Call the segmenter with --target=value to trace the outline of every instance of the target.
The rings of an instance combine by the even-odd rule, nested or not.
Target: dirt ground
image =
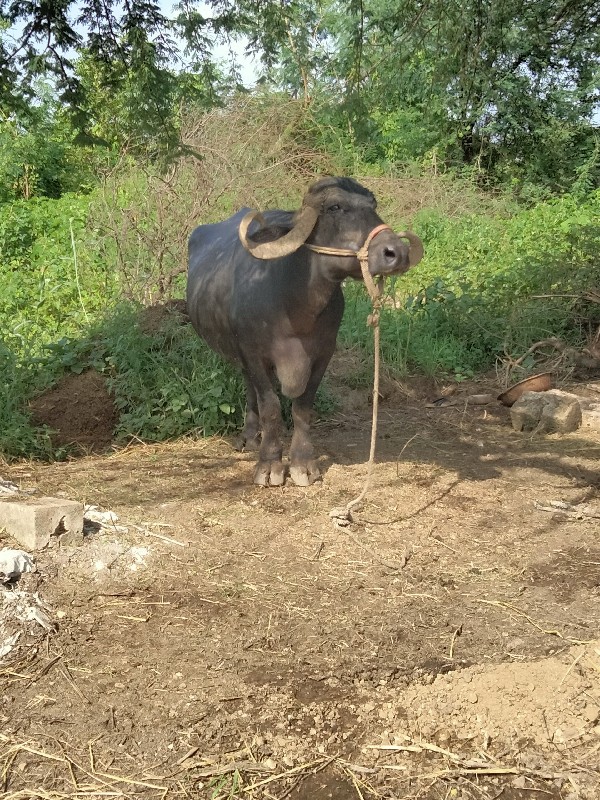
[[[314,428],[324,479],[311,487],[258,488],[252,485],[253,455],[236,453],[229,439],[185,440],[154,446],[136,446],[55,464],[23,463],[2,468],[2,477],[41,494],[64,496],[117,512],[121,528],[95,526],[78,547],[59,541],[36,555],[38,572],[23,577],[20,585],[44,599],[56,630],[35,629],[0,667],[0,790],[6,798],[260,798],[280,800],[398,798],[429,800],[596,800],[600,795],[600,520],[537,509],[556,500],[600,506],[600,433],[583,429],[567,436],[529,437],[511,431],[508,410],[499,405],[426,408],[434,387],[419,382],[384,385],[374,485],[350,528],[335,527],[328,512],[357,496],[365,476],[371,415],[367,391],[343,385],[343,358],[332,369],[342,408]]]

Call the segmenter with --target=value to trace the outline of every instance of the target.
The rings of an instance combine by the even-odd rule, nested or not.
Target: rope
[[[359,261],[364,282],[372,302],[372,311],[367,320],[367,325],[373,327],[374,349],[374,372],[371,433],[370,449],[367,473],[362,491],[344,507],[337,507],[330,510],[329,515],[337,527],[346,527],[353,521],[352,510],[361,503],[369,490],[374,466],[376,446],[379,394],[380,358],[380,315],[383,302],[383,278],[379,278],[376,284],[368,269],[368,249],[371,239],[376,235],[373,231],[363,246],[356,254]]]

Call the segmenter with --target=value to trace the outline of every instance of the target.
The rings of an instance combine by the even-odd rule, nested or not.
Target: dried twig
[[[477,599],[476,602],[489,605],[508,609],[520,616],[524,617],[528,622],[543,633],[549,635],[557,636],[559,638],[573,644],[590,644],[592,640],[580,640],[570,637],[564,636],[560,631],[553,629],[547,629],[541,626],[528,615],[526,613],[512,605],[501,601],[492,601],[481,599]]]

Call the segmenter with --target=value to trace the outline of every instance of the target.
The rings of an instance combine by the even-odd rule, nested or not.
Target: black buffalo
[[[277,383],[284,395],[292,399],[293,433],[289,455],[291,476],[296,485],[307,486],[320,476],[309,431],[314,396],[334,351],[345,304],[341,284],[347,277],[362,279],[357,256],[325,254],[313,251],[310,246],[342,248],[357,252],[374,229],[382,227],[368,247],[368,269],[374,277],[403,273],[422,258],[422,245],[414,234],[396,234],[382,224],[373,194],[351,178],[323,178],[309,187],[299,212],[272,210],[259,217],[261,225],[257,228],[247,208],[220,223],[198,226],[189,239],[189,270],[187,286],[187,309],[194,328],[216,352],[241,366],[247,389],[247,409],[239,448],[260,449],[253,482],[262,485],[282,485],[286,477],[282,457],[282,418]]]

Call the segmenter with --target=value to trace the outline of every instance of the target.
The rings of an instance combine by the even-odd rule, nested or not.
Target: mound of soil
[[[144,334],[152,335],[157,333],[164,328],[166,323],[175,316],[183,324],[187,324],[189,321],[186,302],[184,299],[173,299],[163,303],[159,303],[146,307],[140,311],[138,324]]]
[[[103,375],[91,369],[79,374],[69,374],[62,378],[57,385],[33,400],[30,407],[35,425],[47,426],[53,431],[51,437],[53,446],[78,445],[87,450],[97,451],[105,448],[111,441],[118,418],[118,412]]]

